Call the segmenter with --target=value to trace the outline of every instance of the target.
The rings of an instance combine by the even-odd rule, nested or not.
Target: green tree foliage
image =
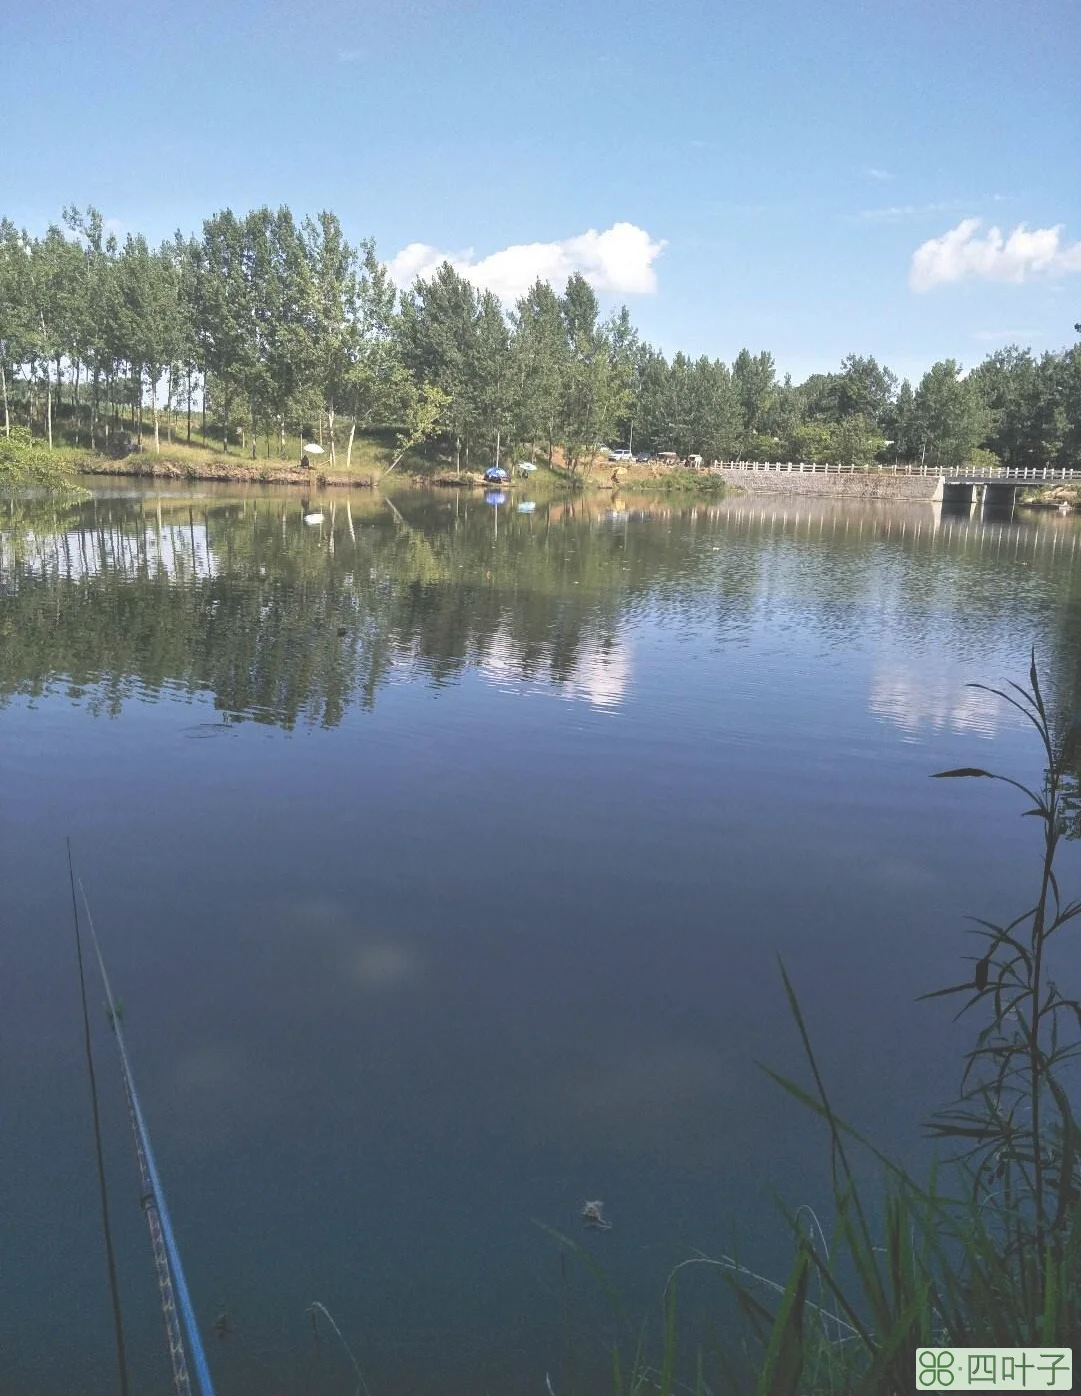
[[[511,389],[520,439],[529,442],[532,454],[539,439],[545,441],[550,466],[561,420],[562,386],[568,370],[569,352],[559,298],[550,286],[538,280],[517,303],[512,316],[511,363]]]
[[[562,289],[537,281],[510,311],[446,263],[400,295],[370,240],[352,246],[333,212],[296,222],[289,209],[262,207],[240,216],[227,208],[214,214],[192,238],[179,233],[157,249],[135,233],[118,242],[97,210],[72,208],[37,238],[0,219],[0,407],[5,435],[20,423],[51,445],[57,429],[70,444],[122,450],[141,442],[148,409],[155,449],[161,450],[161,406],[170,440],[182,408],[189,442],[194,411],[227,451],[238,444],[283,455],[289,432],[327,444],[332,465],[342,449],[349,464],[356,431],[379,427],[413,437],[417,419],[438,401],[439,418],[429,425],[461,467],[472,451],[545,449],[552,464],[558,447],[571,470],[589,470],[600,443],[710,459],[806,459],[858,464],[889,460],[961,465],[982,450],[1011,466],[1081,466],[1081,346],[1040,356],[1015,346],[995,353],[966,375],[951,361],[935,365],[914,389],[869,355],[848,354],[836,371],[779,383],[772,354],[742,349],[732,363],[675,352],[670,358],[640,339],[624,306],[605,317],[592,285],[576,272]]]
[[[915,430],[921,453],[929,463],[945,467],[963,465],[987,434],[990,415],[981,395],[978,382],[971,377],[962,377],[960,366],[954,360],[945,360],[935,364],[924,376],[915,392],[913,403]]]
[[[897,379],[893,373],[879,365],[873,357],[862,357],[852,354],[843,359],[839,372],[835,374],[815,375],[805,386],[806,414],[811,419],[837,424],[858,416],[880,430],[889,424],[897,392]]]
[[[368,426],[378,417],[384,420],[399,420],[413,382],[402,360],[399,341],[395,331],[395,306],[397,294],[387,269],[377,260],[373,241],[367,240],[358,250],[355,274],[350,282],[345,308],[345,330],[342,341],[342,388],[351,417],[346,460],[349,466],[357,425]]]
[[[1045,353],[1037,360],[1030,351],[1011,346],[988,357],[972,374],[991,417],[986,445],[1010,466],[1072,465],[1081,460],[1081,414],[1077,411],[1081,398],[1081,351],[1077,346],[1062,354]]]
[[[445,261],[428,282],[418,278],[411,292],[403,295],[398,330],[402,361],[415,380],[431,383],[446,396],[445,425],[454,438],[456,465],[459,469],[463,446],[467,464],[471,436],[480,429],[481,407],[473,370],[479,358],[477,346],[480,299],[473,286]]]
[[[3,410],[5,435],[10,437],[11,423],[13,378],[20,366],[29,361],[31,338],[28,321],[30,298],[25,284],[27,253],[23,237],[11,220],[5,219],[0,223],[0,398]]]
[[[513,419],[513,379],[509,351],[510,331],[499,300],[489,291],[480,297],[475,325],[472,361],[469,366],[477,425],[486,442],[495,441],[497,452],[500,440],[505,441]]]
[[[595,293],[581,274],[575,272],[568,281],[561,303],[568,349],[568,359],[564,378],[562,412],[563,436],[571,470],[579,469],[587,452],[591,460],[593,445],[608,434],[609,427],[614,424],[612,414],[608,410],[608,353],[599,319],[599,304]]]
[[[0,493],[5,494],[32,487],[54,490],[58,488],[73,491],[70,467],[61,455],[54,452],[42,442],[34,439],[26,427],[14,424],[5,435],[0,435]]]
[[[820,418],[807,421],[796,428],[792,434],[793,454],[802,460],[818,460],[832,462],[847,466],[865,466],[871,464],[886,447],[886,438],[880,435],[874,420],[861,414],[854,414],[838,422],[831,422]]]
[[[752,355],[744,348],[738,355],[733,366],[733,376],[742,414],[745,448],[757,437],[768,434],[771,412],[774,404],[776,383],[775,367],[772,355],[767,352]]]

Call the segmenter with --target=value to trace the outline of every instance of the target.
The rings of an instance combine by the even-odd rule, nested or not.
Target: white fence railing
[[[921,463],[906,463],[862,465],[846,465],[837,463],[728,461],[714,463],[714,470],[735,470],[754,473],[806,473],[861,474],[887,473],[901,475],[941,477],[962,480],[1021,480],[1044,481],[1081,479],[1081,470],[1063,467],[958,467],[942,468]]]

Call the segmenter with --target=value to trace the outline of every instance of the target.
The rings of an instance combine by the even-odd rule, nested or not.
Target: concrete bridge
[[[817,462],[743,462],[716,462],[712,468],[730,484],[757,493],[829,494],[872,498],[876,497],[923,500],[962,507],[989,506],[1011,508],[1018,491],[1059,482],[1081,482],[1081,470],[1046,467],[1005,467],[944,469],[919,463],[864,466],[854,466]]]
[[[954,471],[940,473],[932,501],[962,506],[1013,507],[1018,489],[1028,489],[1055,482],[1081,480],[1081,472],[1062,468],[1002,468],[979,471]]]

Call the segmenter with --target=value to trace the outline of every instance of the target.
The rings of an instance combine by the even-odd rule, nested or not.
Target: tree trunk
[[[353,416],[351,423],[347,447],[346,470],[348,471],[351,467],[351,457],[356,427],[356,418]]]
[[[4,423],[5,437],[10,439],[10,420],[6,372],[3,364],[0,362],[0,387],[2,391],[4,418]]]
[[[279,417],[279,459],[285,459],[285,420],[284,415]]]
[[[460,475],[461,443],[461,439],[460,435],[456,435],[455,442],[455,451],[456,475]]]
[[[46,364],[46,420],[48,444],[51,450],[53,447],[52,412],[52,384],[51,377]]]
[[[327,408],[330,454],[330,462],[332,466],[336,466],[335,430],[335,412],[332,404]]]
[[[79,446],[80,430],[80,413],[79,392],[81,372],[81,360],[76,360],[74,377],[73,396],[75,431],[75,445]]]
[[[192,408],[192,373],[188,369],[187,376],[187,400],[186,404],[187,424],[186,440],[189,446],[191,442]]]

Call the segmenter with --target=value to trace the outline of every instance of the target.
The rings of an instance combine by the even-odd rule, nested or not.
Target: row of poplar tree
[[[459,463],[497,443],[560,456],[574,470],[588,462],[599,443],[715,459],[811,459],[857,463],[880,459],[921,459],[940,466],[965,463],[987,450],[1009,465],[1081,465],[1081,345],[1039,357],[1016,347],[994,353],[967,374],[952,359],[935,364],[914,388],[869,357],[849,355],[835,372],[779,382],[771,354],[741,351],[734,362],[663,354],[640,339],[625,307],[603,319],[596,295],[582,275],[572,275],[561,294],[540,280],[508,312],[492,293],[480,291],[447,263],[400,295],[369,239],[352,247],[331,212],[298,223],[287,208],[260,208],[240,218],[227,209],[205,221],[201,234],[152,247],[143,236],[109,236],[100,212],[72,208],[40,238],[0,220],[0,388],[5,432],[17,421],[52,442],[58,433],[95,448],[108,447],[124,416],[150,424],[159,450],[161,418],[190,436],[193,409],[223,442],[285,455],[287,435],[325,428],[332,457],[350,459],[356,431],[406,424],[408,440],[437,435]]]

